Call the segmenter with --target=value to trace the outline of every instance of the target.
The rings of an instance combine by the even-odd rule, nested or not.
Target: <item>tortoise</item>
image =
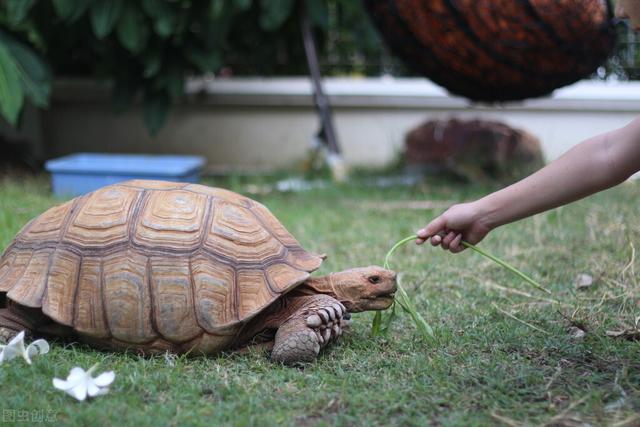
[[[321,349],[338,338],[349,322],[351,312],[386,309],[392,304],[396,285],[396,273],[377,266],[351,269],[318,277],[309,276],[327,256],[307,252],[264,205],[231,191],[194,184],[144,180],[134,180],[108,186],[51,208],[25,225],[0,258],[0,337],[6,341],[24,329],[27,333],[72,337],[96,347],[118,351],[131,350],[145,354],[164,353],[211,354],[225,350],[240,349],[254,343],[272,347],[271,360],[291,364],[315,360]]]

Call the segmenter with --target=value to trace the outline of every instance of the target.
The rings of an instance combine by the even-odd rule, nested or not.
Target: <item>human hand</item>
[[[442,214],[434,219],[425,227],[417,232],[416,244],[420,245],[429,240],[434,247],[439,245],[445,250],[449,250],[453,253],[458,253],[466,248],[460,243],[463,239],[469,243],[475,244],[481,241],[492,229],[486,222],[479,207],[475,202],[454,205]]]

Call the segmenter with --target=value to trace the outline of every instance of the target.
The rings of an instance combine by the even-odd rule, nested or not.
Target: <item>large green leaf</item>
[[[4,0],[4,4],[6,5],[8,21],[12,24],[18,24],[23,21],[34,4],[36,0]]]
[[[143,0],[142,3],[143,8],[146,14],[154,19],[154,30],[161,38],[167,38],[172,34],[176,24],[176,15],[169,5],[164,0]]]
[[[121,44],[127,49],[133,53],[139,53],[145,47],[149,37],[149,28],[143,14],[133,2],[127,2],[124,7],[122,14],[116,29],[118,38]]]
[[[222,62],[218,51],[211,51],[207,52],[198,48],[190,47],[185,50],[185,55],[189,61],[198,67],[198,70],[205,73],[209,72],[213,72],[217,71],[220,66]]]
[[[13,58],[6,46],[0,43],[0,111],[10,124],[15,126],[24,101],[24,96],[20,80],[19,73]]]
[[[82,16],[82,15],[87,9],[91,2],[90,0],[53,0],[54,8],[58,17],[66,21],[70,22],[74,22]]]
[[[162,57],[158,52],[154,51],[150,51],[143,54],[145,66],[143,73],[143,78],[151,78],[157,75],[160,70],[162,63]]]
[[[169,98],[166,92],[155,92],[146,95],[143,104],[143,111],[144,121],[151,135],[155,136],[165,123],[170,103],[169,102]]]
[[[123,4],[122,0],[97,0],[92,4],[91,11],[91,22],[94,33],[98,39],[102,39],[108,35],[113,29],[121,13]]]
[[[213,19],[217,19],[223,16],[223,13],[225,9],[225,0],[210,0],[210,14]]]
[[[264,30],[271,31],[280,27],[289,17],[294,9],[295,1],[293,0],[261,0],[262,13],[260,17],[260,25]]]
[[[327,2],[324,0],[307,0],[307,13],[309,17],[312,24],[324,30],[327,30],[329,26],[329,12]]]
[[[180,64],[173,63],[165,73],[166,87],[171,99],[176,99],[180,97],[184,94],[184,72]]]
[[[47,107],[51,89],[51,73],[47,64],[28,47],[5,33],[0,31],[0,42],[4,45],[8,52],[12,57],[15,67],[18,73],[19,81],[25,95],[38,107]]]
[[[253,0],[233,0],[233,4],[237,10],[243,11],[248,9],[251,5]]]

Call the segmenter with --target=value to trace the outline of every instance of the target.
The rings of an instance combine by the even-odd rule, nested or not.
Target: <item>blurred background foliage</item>
[[[308,74],[300,29],[300,14],[307,13],[314,27],[323,75],[412,75],[409,71],[389,54],[373,27],[361,2],[351,0],[195,0],[4,0],[0,4],[0,114],[12,124],[16,125],[26,98],[38,107],[46,107],[51,93],[52,76],[73,76],[92,77],[109,81],[113,88],[113,104],[116,111],[125,111],[136,100],[141,99],[144,120],[150,132],[155,135],[165,122],[171,103],[184,94],[185,78],[201,75],[257,75],[264,76]],[[637,78],[640,55],[633,33],[621,28],[622,49],[598,73],[597,78]]]
[[[308,74],[300,30],[300,13],[308,14],[316,32],[324,74],[379,74],[385,65],[378,60],[383,48],[360,3],[352,0],[308,0],[306,9],[299,0],[143,0],[134,2],[123,0],[4,0],[0,5],[0,112],[10,123],[15,124],[26,97],[38,106],[46,107],[51,89],[51,76],[89,76],[110,81],[113,86],[114,107],[118,111],[125,111],[138,96],[142,100],[144,121],[152,135],[162,127],[171,103],[183,94],[185,81],[189,76],[221,73],[225,75],[292,75]]]

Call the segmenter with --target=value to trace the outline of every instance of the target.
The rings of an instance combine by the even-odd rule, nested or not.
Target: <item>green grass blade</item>
[[[408,295],[398,281],[398,290],[396,298],[396,302],[401,306],[404,311],[410,315],[422,335],[427,338],[434,338],[435,336],[432,328],[417,311],[413,305]],[[548,294],[552,293],[533,279],[506,262],[471,244],[463,240],[461,244],[466,247],[471,249],[496,263],[540,290]],[[376,336],[386,333],[394,316],[394,312],[390,314],[386,322],[386,326],[382,328],[382,316],[381,312],[377,312],[372,323],[372,335]],[[416,239],[418,235],[412,235],[404,238],[394,244],[385,257],[383,267],[390,270],[390,259],[393,253],[401,246],[406,243]]]
[[[417,311],[400,282],[399,280],[397,284],[398,290],[398,296],[396,296],[396,302],[401,306],[404,311],[410,315],[416,325],[422,336],[428,339],[433,339],[435,336],[432,328]],[[379,311],[374,318],[372,325],[372,334],[375,329],[376,333],[383,334],[388,332],[390,324],[395,316],[395,305],[386,322],[385,327],[381,328],[382,316],[378,317]],[[408,242],[416,239],[417,236],[413,235],[401,240],[394,245],[385,256],[383,267],[390,270],[390,259],[392,255],[399,247]]]
[[[382,316],[381,311],[377,311],[374,316],[371,327],[371,335],[374,336],[378,336],[382,334],[382,326],[381,328],[382,320]]]
[[[506,262],[488,253],[469,243],[465,241],[462,241],[461,244],[466,247],[471,249],[495,262],[532,285],[538,289],[550,295],[552,293],[547,289],[545,288],[537,282],[519,270],[512,266]]]

